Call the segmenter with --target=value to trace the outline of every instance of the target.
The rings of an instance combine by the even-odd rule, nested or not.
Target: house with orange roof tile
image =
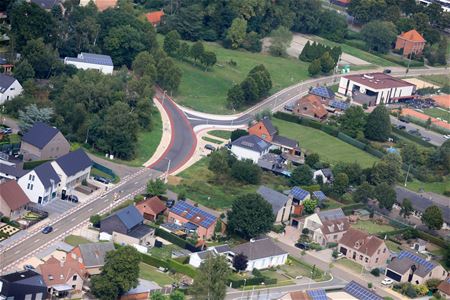
[[[118,0],[84,0],[80,0],[80,6],[85,6],[91,1],[95,4],[98,10],[99,11],[101,12],[109,8],[114,8],[117,4]]]
[[[403,56],[407,56],[412,53],[416,55],[418,55],[422,54],[426,41],[421,34],[414,29],[411,30],[403,33],[398,36],[396,41],[395,48],[397,50],[403,49]]]
[[[326,109],[322,103],[320,98],[317,96],[312,94],[308,94],[297,101],[293,109],[294,114],[298,116],[305,116],[322,120],[326,118],[328,113]]]
[[[145,15],[148,21],[149,22],[155,27],[159,25],[161,22],[161,18],[165,15],[163,11],[161,10],[162,11],[157,11],[148,13]]]

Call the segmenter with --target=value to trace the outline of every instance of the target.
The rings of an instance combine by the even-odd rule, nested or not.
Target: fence
[[[102,165],[95,162],[94,161],[92,167],[101,171],[101,172],[105,173],[113,178],[118,178],[118,176],[110,169]]]

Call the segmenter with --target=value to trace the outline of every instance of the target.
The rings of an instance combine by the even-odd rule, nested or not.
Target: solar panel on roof
[[[310,193],[298,187],[294,187],[293,189],[292,187],[291,193],[294,197],[294,198],[302,200]]]
[[[349,105],[348,103],[340,101],[332,101],[330,104],[330,106],[341,110],[345,110],[348,109]]]
[[[345,286],[344,291],[345,291],[349,294],[361,300],[382,300],[384,299],[373,292],[365,288],[357,283],[353,281],[350,282],[350,283]]]
[[[199,208],[189,204],[184,201],[178,201],[171,209],[170,211],[187,219],[191,220],[195,216],[197,215],[203,218],[203,219],[199,224],[204,227],[207,228],[216,220],[216,217],[204,211]],[[185,213],[184,215],[182,214]]]
[[[327,300],[327,298],[325,290],[309,290],[311,291],[307,291],[307,293],[312,299],[313,300]]]
[[[314,193],[313,191],[313,195],[320,201],[322,201],[326,200],[327,197],[326,196],[322,191],[315,191]]]

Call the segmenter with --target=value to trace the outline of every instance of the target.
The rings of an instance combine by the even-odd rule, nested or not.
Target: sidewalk
[[[161,140],[155,152],[151,158],[146,162],[144,163],[144,167],[148,167],[149,166],[155,162],[162,156],[169,145],[171,140],[172,134],[172,130],[169,117],[167,113],[160,102],[154,98],[153,97],[153,101],[155,105],[160,113],[162,120],[162,131],[163,129]]]

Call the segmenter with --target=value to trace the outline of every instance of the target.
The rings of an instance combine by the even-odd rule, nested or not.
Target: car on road
[[[12,134],[12,129],[8,127],[5,127],[7,128],[2,128],[4,129],[0,130],[0,133],[7,134]]]
[[[284,106],[284,110],[291,112],[293,111],[294,107],[294,105],[292,104],[287,104]]]
[[[431,141],[431,138],[427,137],[424,137],[421,139],[427,142]]]
[[[23,267],[24,270],[35,270],[35,267],[29,264],[25,264]]]
[[[217,149],[215,147],[210,144],[207,144],[203,147],[206,149],[211,151],[215,151]]]
[[[108,179],[104,177],[100,176],[94,176],[93,178],[94,180],[102,183],[107,184],[111,183],[112,182]]]
[[[393,284],[394,280],[390,278],[385,278],[382,282],[383,285],[389,285]]]
[[[309,245],[308,243],[298,242],[300,243],[296,243],[295,246],[296,247],[303,250],[309,250]]]
[[[53,231],[53,227],[51,226],[46,226],[42,231],[43,234],[48,234],[52,232]]]
[[[72,202],[74,203],[78,203],[79,201],[78,197],[75,195],[69,195],[67,198],[67,200]]]
[[[409,133],[413,135],[421,136],[421,134],[419,130],[417,129],[410,129],[412,130],[408,130],[408,134]]]

